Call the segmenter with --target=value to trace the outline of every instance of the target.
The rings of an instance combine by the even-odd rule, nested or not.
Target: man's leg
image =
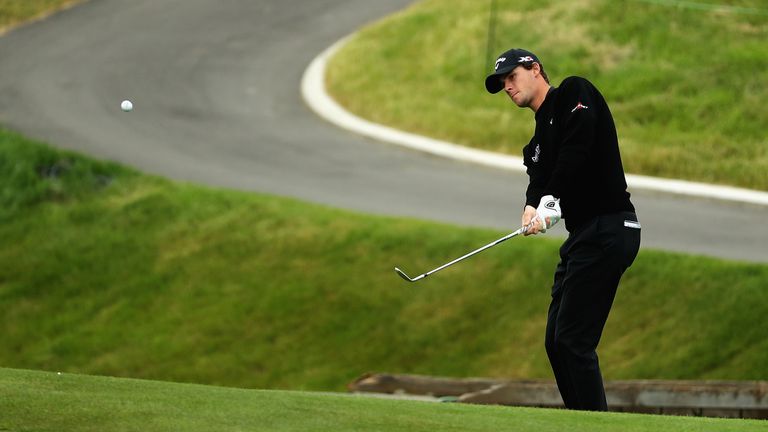
[[[576,401],[573,405],[574,409],[604,411],[608,409],[596,350],[615,295],[618,278],[609,276],[612,272],[599,265],[600,261],[595,261],[593,266],[586,268],[575,266],[571,268],[572,276],[563,286],[559,310],[555,319],[554,343],[561,363],[565,365],[566,373],[573,387]]]
[[[556,381],[558,388],[566,408],[571,409],[578,409],[578,400],[576,397],[576,391],[567,368],[567,364],[563,360],[562,356],[558,351],[555,341],[557,318],[560,309],[562,281],[566,270],[565,260],[561,260],[555,272],[554,281],[552,292],[552,299],[549,307],[545,338],[545,347]]]
[[[607,411],[607,404],[596,349],[613,302],[619,281],[624,272],[632,263],[638,251],[640,240],[639,229],[628,228],[624,223],[626,214],[600,216],[593,226],[577,235],[566,252],[561,254],[566,265],[560,288],[561,296],[555,318],[553,342],[560,364],[564,364],[574,388],[577,409]]]

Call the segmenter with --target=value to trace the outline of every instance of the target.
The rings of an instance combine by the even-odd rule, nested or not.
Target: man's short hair
[[[524,67],[525,69],[530,70],[533,68],[533,63],[538,63],[540,67],[540,71],[543,78],[544,78],[545,82],[550,83],[549,79],[543,67],[540,63],[531,61],[532,62],[525,62],[520,64],[520,66]]]

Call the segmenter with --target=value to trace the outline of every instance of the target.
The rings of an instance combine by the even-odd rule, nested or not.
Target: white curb
[[[365,120],[350,113],[333,100],[325,89],[325,71],[328,59],[352,37],[348,36],[338,41],[318,55],[310,64],[303,74],[301,85],[302,96],[310,108],[321,117],[340,127],[371,138],[436,155],[498,168],[524,172],[525,168],[521,158],[466,147],[451,143],[401,131]],[[651,190],[699,197],[741,202],[768,206],[768,192],[725,186],[713,185],[680,180],[658,178],[627,173],[626,177],[629,188]]]

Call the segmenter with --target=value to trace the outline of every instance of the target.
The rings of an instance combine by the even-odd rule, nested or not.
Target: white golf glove
[[[536,210],[536,217],[542,222],[540,232],[544,233],[548,229],[555,225],[561,219],[562,215],[559,203],[559,199],[554,198],[552,195],[546,195],[541,198],[539,205]]]

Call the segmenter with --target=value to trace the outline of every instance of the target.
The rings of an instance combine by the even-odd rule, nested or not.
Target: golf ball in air
[[[133,103],[132,102],[128,100],[124,100],[121,104],[121,109],[126,112],[128,112],[132,111],[133,107]]]

